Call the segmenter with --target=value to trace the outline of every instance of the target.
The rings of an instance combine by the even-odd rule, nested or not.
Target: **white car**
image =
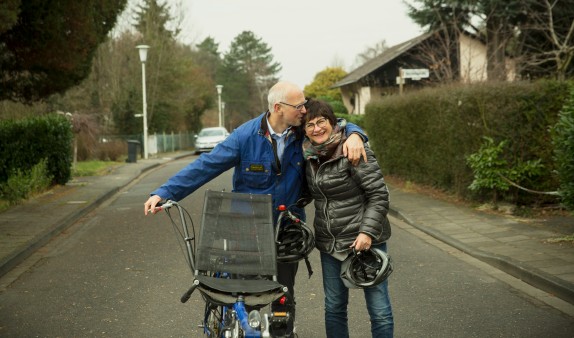
[[[195,136],[195,153],[211,151],[216,145],[220,143],[224,140],[229,136],[229,132],[225,128],[221,127],[211,127],[202,129],[199,134]]]

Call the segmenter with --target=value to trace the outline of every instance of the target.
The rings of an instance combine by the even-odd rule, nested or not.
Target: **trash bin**
[[[126,161],[126,162],[131,163],[136,163],[137,161],[137,157],[139,152],[139,148],[140,142],[136,140],[129,140],[127,141],[128,145],[128,157]]]

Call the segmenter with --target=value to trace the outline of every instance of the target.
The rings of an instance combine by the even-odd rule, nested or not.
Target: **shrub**
[[[554,157],[556,164],[556,169],[560,183],[559,193],[562,199],[563,204],[570,209],[574,209],[574,84],[570,90],[570,97],[559,114],[558,121],[552,130],[552,142],[554,146]]]
[[[28,171],[23,171],[20,169],[15,169],[6,182],[0,185],[0,192],[3,199],[8,201],[11,206],[19,203],[23,200],[28,198],[32,194],[43,192],[49,187],[52,181],[52,177],[49,173],[47,167],[47,159],[43,159]]]
[[[485,141],[477,152],[468,156],[466,161],[474,173],[474,179],[469,186],[470,191],[480,191],[482,188],[493,192],[493,199],[495,204],[500,193],[508,191],[511,186],[508,180],[518,184],[524,179],[539,175],[542,167],[540,160],[531,160],[521,163],[510,164],[503,156],[507,143],[506,139],[495,145],[493,138],[488,137],[484,137]]]
[[[126,157],[127,152],[127,141],[120,139],[114,139],[107,142],[102,142],[98,144],[97,149],[97,159],[103,161],[120,161],[121,159]]]

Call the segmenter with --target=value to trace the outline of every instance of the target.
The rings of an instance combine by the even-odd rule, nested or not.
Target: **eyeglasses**
[[[316,123],[309,123],[305,124],[305,129],[307,132],[311,132],[315,129],[315,125],[316,126],[320,128],[324,128],[326,125],[327,121],[328,120],[324,118],[316,120]]]
[[[308,101],[309,100],[306,100],[302,103],[297,105],[293,105],[288,103],[282,102],[278,102],[281,104],[282,104],[295,108],[297,110],[301,110]]]

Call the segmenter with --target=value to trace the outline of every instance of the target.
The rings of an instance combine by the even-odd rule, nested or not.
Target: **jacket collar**
[[[271,138],[269,130],[267,123],[267,119],[270,114],[272,114],[268,111],[265,112],[265,113],[261,115],[260,125],[260,129],[259,134],[264,136],[269,139]],[[303,137],[304,135],[303,128],[301,127],[295,127],[291,126],[289,131],[287,137],[290,137],[291,133],[295,135],[295,139],[299,139]]]

